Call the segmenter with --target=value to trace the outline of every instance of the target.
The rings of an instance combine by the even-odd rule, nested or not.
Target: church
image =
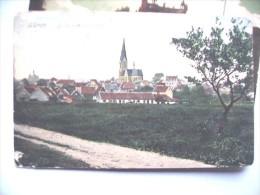
[[[132,81],[132,82],[136,81],[140,81],[143,80],[143,73],[141,69],[136,69],[135,66],[135,62],[133,65],[133,69],[128,69],[128,64],[126,52],[125,45],[125,40],[123,40],[123,42],[120,59],[119,76],[118,81],[119,83],[128,82]]]

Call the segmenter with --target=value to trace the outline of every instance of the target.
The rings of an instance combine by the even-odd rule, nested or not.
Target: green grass
[[[89,164],[86,163],[80,160],[76,160],[69,156],[51,149],[46,146],[42,145],[38,145],[22,139],[14,137],[14,143],[15,151],[19,151],[25,154],[23,156],[20,160],[20,161],[23,166],[30,167],[34,166],[37,168],[51,168],[55,167],[64,168],[89,168]]]
[[[239,104],[231,110],[229,117],[229,122],[223,134],[217,138],[212,136],[212,130],[222,109],[220,105],[192,105],[188,104],[170,105],[149,105],[107,104],[85,103],[63,104],[31,102],[17,104],[14,118],[15,122],[43,128],[78,137],[84,139],[102,142],[107,142],[142,150],[159,152],[166,155],[193,159],[203,161],[207,163],[224,166],[237,166],[249,164],[253,163],[253,103],[246,102]],[[233,145],[240,145],[241,147],[233,149]]]

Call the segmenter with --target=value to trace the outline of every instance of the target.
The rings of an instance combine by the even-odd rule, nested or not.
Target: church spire
[[[121,52],[120,61],[121,62],[125,60],[126,62],[127,60],[126,52],[125,45],[125,39],[123,39],[123,43]]]
[[[123,76],[125,71],[127,70],[127,63],[128,65],[127,59],[125,45],[125,39],[123,39],[123,43],[121,52],[120,61],[119,76]]]

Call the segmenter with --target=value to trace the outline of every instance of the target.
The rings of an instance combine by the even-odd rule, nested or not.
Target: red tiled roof
[[[112,82],[109,80],[104,81],[105,84],[110,84]]]
[[[54,77],[53,76],[50,80],[51,82],[56,81],[58,81],[58,79]]]
[[[116,93],[104,92],[100,92],[100,95],[102,99],[111,100],[155,100],[155,96],[153,94],[149,93],[122,93],[124,92],[118,93],[120,92]]]
[[[60,92],[61,93],[64,95],[69,95],[69,92],[65,89],[58,87],[52,87],[51,90],[55,92],[57,96]]]
[[[85,86],[81,87],[81,93],[84,95],[95,95],[95,91],[96,93],[95,88],[96,87],[90,87]]]
[[[160,85],[156,85],[153,91],[153,92],[157,92],[162,93],[166,92],[169,87],[167,86]]]
[[[135,85],[133,82],[127,82],[123,84],[121,89],[126,90],[131,89],[135,89],[136,86]]]
[[[55,97],[56,95],[52,90],[46,87],[40,89],[49,97]]]
[[[59,81],[58,79],[57,84],[73,84],[76,82],[73,80],[68,80],[70,79],[64,80],[66,79],[62,79],[60,80]]]
[[[30,85],[26,85],[24,88],[31,94],[37,87],[37,85],[35,84],[28,84]]]
[[[77,87],[81,87],[85,86],[85,83],[81,82],[77,82],[79,83],[75,83],[76,88]]]

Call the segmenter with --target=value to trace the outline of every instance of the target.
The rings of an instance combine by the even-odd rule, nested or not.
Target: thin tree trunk
[[[215,137],[222,133],[224,130],[225,126],[226,126],[228,121],[227,117],[229,112],[231,108],[232,107],[226,107],[222,115],[222,116],[219,121],[216,128],[213,130],[213,133]]]

